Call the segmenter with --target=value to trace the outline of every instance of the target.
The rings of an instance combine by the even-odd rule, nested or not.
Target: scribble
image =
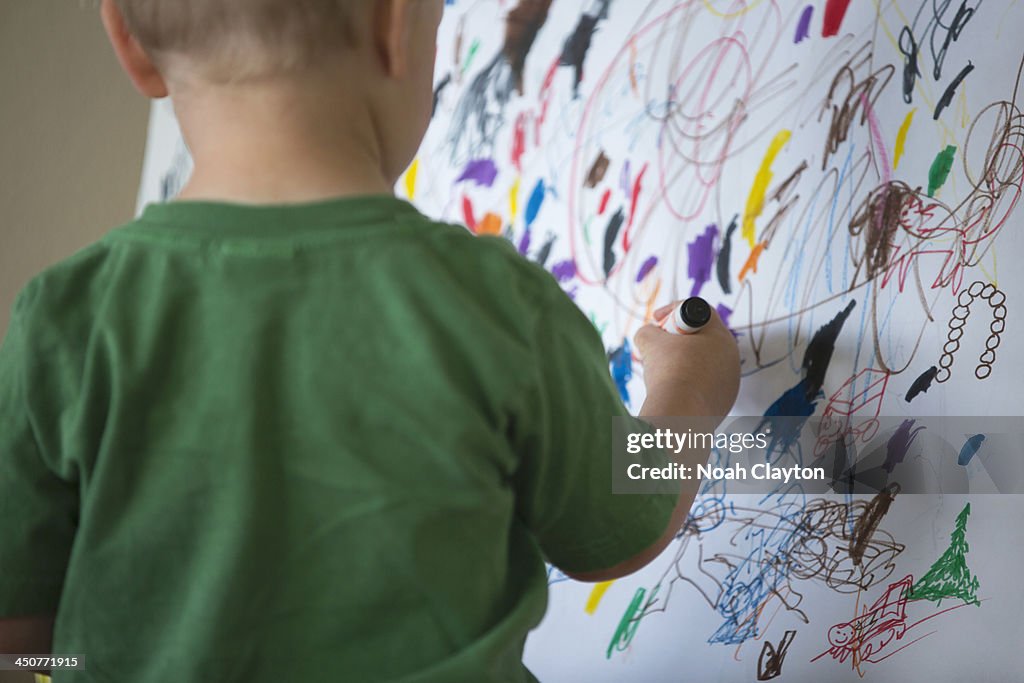
[[[764,642],[758,662],[757,681],[767,681],[781,676],[783,664],[789,648],[796,635],[796,630],[787,630],[781,641],[776,645],[769,641]]]
[[[939,605],[943,599],[956,598],[967,604],[981,605],[976,595],[980,583],[967,566],[966,556],[969,550],[969,546],[966,540],[966,528],[972,505],[967,503],[956,519],[949,546],[939,559],[933,564],[930,570],[915,583],[910,591],[911,599],[931,600]]]

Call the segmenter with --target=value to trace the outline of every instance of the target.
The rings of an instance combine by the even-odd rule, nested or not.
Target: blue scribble
[[[967,439],[960,452],[958,459],[958,465],[962,466],[966,466],[971,460],[980,448],[986,437],[984,434],[977,434]]]

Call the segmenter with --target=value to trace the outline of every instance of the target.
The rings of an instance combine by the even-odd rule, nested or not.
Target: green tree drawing
[[[910,592],[909,599],[934,600],[938,606],[944,598],[959,598],[966,604],[980,605],[977,595],[979,581],[971,572],[967,565],[966,556],[969,546],[966,540],[966,527],[971,508],[968,502],[956,519],[955,527],[952,533],[950,546],[932,566],[928,572],[915,583]]]

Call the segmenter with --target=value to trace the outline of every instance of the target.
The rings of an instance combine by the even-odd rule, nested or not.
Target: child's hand
[[[722,419],[730,411],[737,397],[740,377],[739,353],[736,340],[717,314],[713,313],[712,320],[696,334],[680,335],[670,333],[653,324],[644,325],[635,336],[635,345],[644,366],[644,377],[647,390],[647,397],[640,416],[708,416]],[[677,302],[655,311],[655,319],[660,320],[682,302]]]

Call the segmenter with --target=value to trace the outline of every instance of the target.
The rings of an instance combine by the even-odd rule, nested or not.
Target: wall
[[[25,282],[42,269],[102,236],[110,228],[132,218],[144,150],[149,104],[130,87],[107,44],[95,3],[70,0],[1,0],[0,5],[0,139],[0,335],[6,331],[12,301]],[[32,683],[33,676],[0,671],[0,683]]]
[[[144,150],[148,103],[131,88],[107,43],[99,18],[98,3],[69,0],[1,0],[0,5],[0,145],[0,333],[5,332],[13,299],[27,280],[42,269],[102,236],[107,230],[132,218]]]

